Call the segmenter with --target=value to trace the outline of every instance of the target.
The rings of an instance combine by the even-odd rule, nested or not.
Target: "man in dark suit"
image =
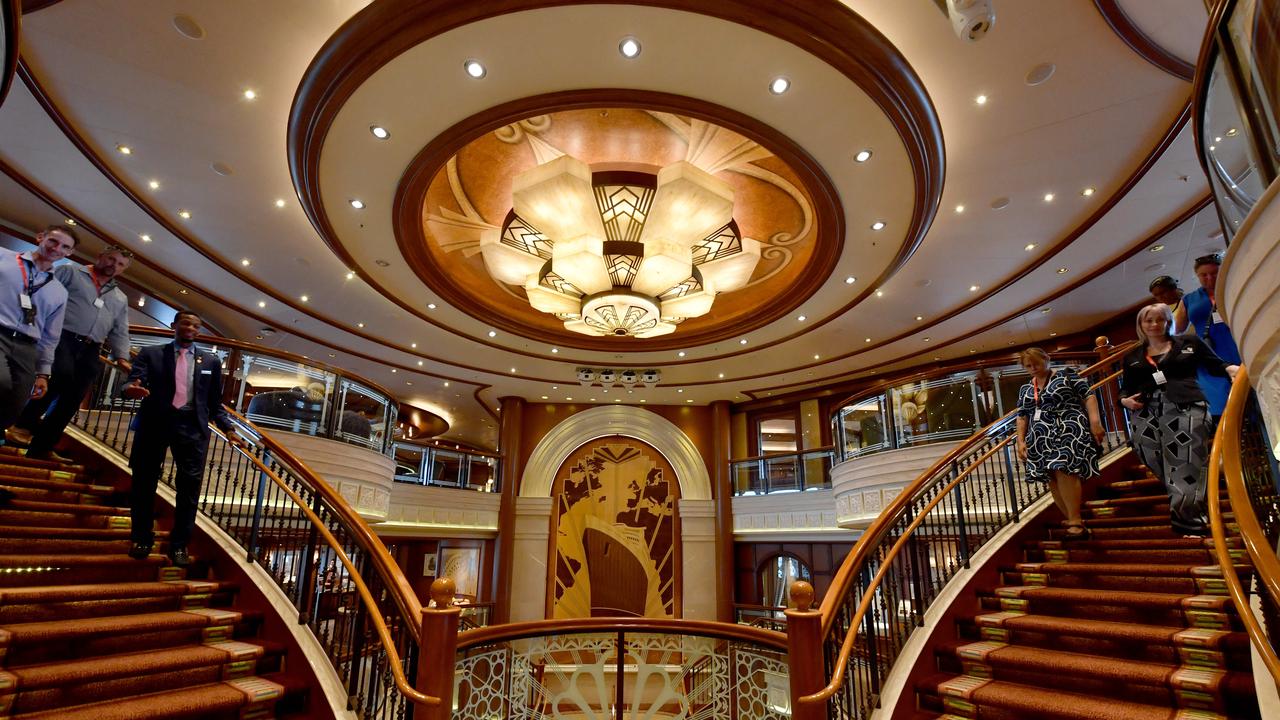
[[[143,399],[135,418],[136,426],[130,461],[132,476],[131,500],[132,538],[131,558],[144,559],[149,555],[154,543],[153,525],[155,494],[166,451],[171,449],[176,469],[176,501],[174,525],[170,537],[169,557],[176,566],[187,566],[190,561],[187,548],[192,532],[202,483],[203,467],[210,437],[209,421],[215,422],[233,445],[243,446],[222,403],[222,367],[219,357],[194,347],[194,340],[202,328],[202,320],[195,312],[178,311],[172,326],[175,332],[173,343],[143,348],[137,355],[122,394],[128,399]]]

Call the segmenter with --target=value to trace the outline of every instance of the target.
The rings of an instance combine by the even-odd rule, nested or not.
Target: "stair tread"
[[[0,525],[0,538],[18,538],[22,537],[45,538],[100,539],[104,540],[127,539],[131,538],[131,531],[127,528],[97,528]],[[169,537],[169,530],[158,530],[154,533],[158,539]]]
[[[196,666],[223,664],[239,660],[260,658],[268,654],[283,652],[283,645],[256,640],[251,642],[235,641],[194,644],[66,661],[50,662],[7,669],[18,678],[20,687],[25,690],[75,683],[97,682],[117,678],[177,670]]]
[[[0,472],[0,486],[38,488],[42,489],[71,491],[99,495],[105,495],[114,492],[114,488],[106,485],[95,485],[79,481],[22,476],[7,475]]]
[[[150,720],[166,720],[237,709],[249,704],[249,693],[241,687],[251,688],[253,681],[272,683],[283,694],[288,688],[265,678],[253,677],[112,700],[15,716],[15,720]]]
[[[970,619],[979,626],[1003,627],[1008,629],[1139,642],[1154,645],[1179,646],[1179,636],[1195,638],[1198,647],[1245,646],[1248,642],[1247,633],[1237,631],[1193,630],[1185,626],[1169,626],[1129,622],[1057,616],[1034,613],[1008,612],[978,614]]]
[[[1112,698],[1106,698],[997,680],[985,680],[952,675],[935,675],[925,680],[924,685],[934,688],[938,694],[964,698],[981,706],[997,707],[1025,713],[1033,717],[1060,720],[1171,720],[1174,710],[1167,706],[1158,706]],[[1227,720],[1226,716],[1202,711],[1197,720]],[[964,689],[948,691],[946,684],[957,680]]]
[[[89,505],[52,501],[43,501],[16,499],[2,508],[9,511],[22,510],[35,512],[85,514],[103,514],[126,517],[130,515],[130,509],[126,507],[119,507],[100,505]]]
[[[0,627],[11,634],[11,644],[32,640],[49,641],[174,629],[204,627],[225,623],[233,624],[258,615],[255,611],[222,609],[194,609],[188,610],[125,615],[119,615],[67,620],[39,621],[7,624]]]
[[[1191,563],[1170,563],[1166,564],[1136,563],[1069,562],[1061,563],[1037,562],[1023,562],[1008,568],[1001,568],[1007,572],[1036,572],[1056,574],[1063,574],[1067,573],[1152,576],[1221,577],[1221,568],[1216,565],[1203,565]],[[1245,565],[1234,565],[1238,572],[1251,571],[1253,567]]]
[[[151,597],[171,595],[176,596],[189,594],[227,592],[236,590],[239,586],[233,582],[219,582],[193,580],[109,583],[77,585],[26,586],[0,589],[0,607],[27,603],[46,602],[102,600]]]
[[[1065,588],[1045,586],[1001,586],[992,592],[992,596],[1059,600],[1082,604],[1118,604],[1147,607],[1166,607],[1196,609],[1219,607],[1235,611],[1228,596],[1211,596],[1191,594],[1093,589]]]
[[[89,553],[62,553],[64,554],[8,554],[0,555],[0,568],[39,566],[75,566],[86,565],[101,566],[105,564],[134,565],[146,563],[154,564],[168,562],[163,555],[154,553],[143,560],[134,559],[125,553],[118,554]]]
[[[1213,550],[1212,538],[1182,537],[1175,538],[1125,538],[1069,540],[1041,540],[1027,543],[1026,547],[1039,549],[1090,550],[1123,549],[1142,550],[1198,549]],[[1228,547],[1243,547],[1239,538],[1226,538]]]

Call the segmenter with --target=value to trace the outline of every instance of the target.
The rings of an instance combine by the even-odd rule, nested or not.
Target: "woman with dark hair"
[[[1031,381],[1019,390],[1017,425],[1017,452],[1025,462],[1027,479],[1034,482],[1047,482],[1055,504],[1065,517],[1068,539],[1079,539],[1088,535],[1081,519],[1082,480],[1098,475],[1099,446],[1104,434],[1096,397],[1091,393],[1088,382],[1069,368],[1050,370],[1048,353],[1038,348],[1029,348],[1020,355],[1020,363],[1031,376]]]
[[[1197,379],[1198,369],[1216,376],[1234,379],[1239,366],[1226,363],[1196,335],[1171,335],[1172,313],[1165,304],[1153,304],[1140,309],[1136,321],[1139,345],[1124,357],[1121,384],[1122,405],[1130,411],[1135,449],[1143,463],[1164,483],[1170,498],[1171,525],[1180,536],[1208,536],[1206,513],[1207,485],[1205,470],[1211,436],[1208,405]]]

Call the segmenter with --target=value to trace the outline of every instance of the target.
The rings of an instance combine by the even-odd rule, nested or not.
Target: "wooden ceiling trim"
[[[1137,54],[1156,67],[1181,80],[1191,82],[1195,74],[1196,68],[1161,46],[1139,28],[1122,8],[1118,0],[1094,0],[1094,4],[1099,13],[1116,35]]]
[[[13,79],[16,73],[19,59],[21,31],[21,12],[18,6],[18,0],[0,0],[0,14],[3,18],[4,30],[3,40],[4,44],[3,66],[0,71],[0,105],[2,105],[12,84]]]

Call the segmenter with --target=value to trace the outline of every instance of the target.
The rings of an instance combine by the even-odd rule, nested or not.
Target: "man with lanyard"
[[[66,290],[51,273],[54,263],[69,256],[79,242],[71,229],[52,225],[36,235],[36,250],[22,254],[0,247],[0,381],[0,431],[8,430],[30,398],[43,396],[46,391],[55,349],[61,332],[67,296]]]
[[[100,375],[103,366],[99,356],[103,343],[109,341],[111,354],[120,367],[127,373],[130,369],[130,340],[128,330],[128,300],[115,280],[131,264],[132,252],[113,246],[105,249],[92,265],[64,264],[54,269],[53,276],[66,288],[68,296],[61,338],[56,350],[47,394],[30,402],[7,437],[15,443],[30,443],[28,457],[67,460],[53,452],[53,448],[72,419],[86,393]]]
[[[1217,278],[1222,259],[1217,253],[1196,258],[1194,268],[1201,287],[1183,297],[1190,326],[1189,331],[1200,337],[1226,364],[1235,365],[1241,364],[1241,358],[1237,345],[1216,304],[1215,294]],[[1208,403],[1212,427],[1216,427],[1216,423],[1224,411],[1231,386],[1230,380],[1211,375],[1202,370],[1198,372],[1198,381]]]

